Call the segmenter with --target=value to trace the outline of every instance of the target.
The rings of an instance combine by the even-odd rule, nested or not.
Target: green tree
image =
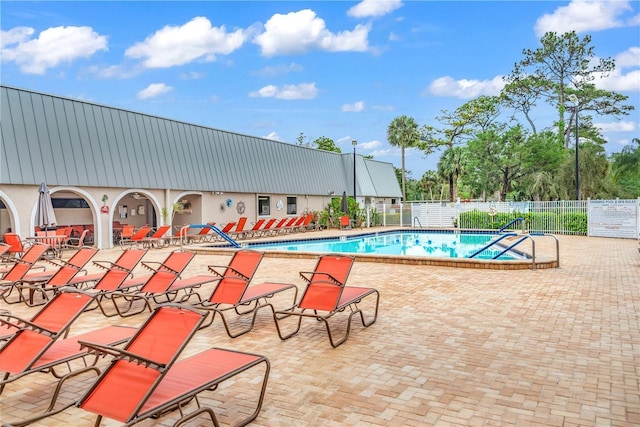
[[[640,197],[640,138],[634,138],[631,144],[624,147],[620,153],[614,153],[612,156],[612,181],[619,186],[622,197]]]
[[[506,77],[505,98],[511,106],[521,111],[528,117],[527,113],[539,96],[547,103],[556,106],[558,111],[558,137],[561,144],[568,148],[570,125],[565,127],[565,114],[567,110],[567,95],[575,94],[579,101],[571,112],[570,121],[573,115],[576,108],[578,112],[591,109],[602,100],[606,92],[594,93],[592,81],[598,76],[605,76],[616,68],[613,58],[596,58],[594,47],[591,44],[591,36],[587,35],[581,39],[573,31],[559,35],[554,32],[548,32],[540,40],[541,46],[534,50],[530,49],[523,49],[524,58],[516,64],[511,74]],[[624,98],[619,95],[615,97],[606,96],[606,103],[622,112],[625,110],[615,105]]]
[[[499,113],[499,107],[501,99],[497,97],[481,96],[464,104],[451,113],[445,110],[436,119],[445,126],[441,132],[445,137],[439,142],[446,147],[440,160],[438,168],[439,173],[446,171],[452,175],[447,176],[449,187],[449,201],[455,201],[458,196],[457,191],[458,187],[457,183],[458,177],[462,171],[462,152],[454,149],[458,145],[464,144],[476,134],[494,128],[501,129],[502,125],[495,124]]]
[[[529,162],[524,157],[528,154],[525,149],[526,137],[520,126],[515,126],[500,134],[494,130],[486,131],[478,135],[476,139],[470,141],[467,145],[467,165],[472,172],[471,175],[479,175],[477,181],[493,186],[489,189],[497,188],[500,193],[500,201],[506,200],[507,194],[514,189],[512,185],[528,173],[527,166]]]
[[[434,202],[434,193],[439,194],[442,187],[442,181],[438,177],[437,172],[432,170],[427,170],[423,175],[420,181],[420,185],[422,189],[426,192],[428,192],[430,200]],[[421,198],[424,199],[424,197]]]
[[[446,149],[440,159],[437,165],[439,175],[447,180],[449,187],[450,201],[455,201],[457,197],[458,178],[462,171],[465,158],[463,148],[459,146],[453,146]]]
[[[411,147],[417,147],[421,141],[421,136],[417,122],[411,117],[404,115],[394,118],[387,128],[387,139],[390,145],[401,148],[401,179],[402,197],[405,202],[406,200],[405,158],[405,149]]]
[[[316,148],[321,150],[334,152],[341,153],[341,149],[337,146],[333,140],[327,137],[323,136],[322,137],[315,139],[312,144],[316,146]]]

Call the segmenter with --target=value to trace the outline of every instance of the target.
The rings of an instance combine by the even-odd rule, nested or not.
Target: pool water
[[[498,234],[484,233],[472,233],[396,231],[387,233],[365,234],[335,238],[301,240],[271,243],[263,243],[249,244],[247,247],[258,250],[299,251],[303,252],[392,255],[418,256],[448,258],[467,258],[490,242]],[[503,249],[497,245],[478,254],[474,259],[491,259]],[[503,260],[522,259],[522,256],[507,252],[496,259]]]

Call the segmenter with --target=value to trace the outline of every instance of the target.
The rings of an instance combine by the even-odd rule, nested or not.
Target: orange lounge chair
[[[93,264],[105,270],[105,272],[92,273],[81,276],[77,275],[69,281],[68,285],[78,288],[87,288],[91,284],[97,284],[111,269],[128,273],[125,277],[132,275],[132,271],[139,263],[147,252],[147,249],[126,249],[115,262],[95,260]]]
[[[98,251],[95,247],[85,247],[80,249],[70,258],[66,261],[59,259],[46,260],[58,266],[58,270],[47,270],[40,272],[27,273],[21,280],[17,281],[15,285],[20,293],[19,300],[23,301],[30,306],[43,304],[49,299],[48,294],[56,291],[61,287],[67,285],[69,281],[82,271],[86,265]],[[34,303],[34,294],[41,294],[41,300]]]
[[[8,244],[0,242],[0,260],[4,262],[10,254],[9,251],[10,250],[12,246]],[[12,259],[8,261],[12,262]]]
[[[298,231],[300,231],[304,232],[313,229],[311,225],[311,221],[313,220],[313,215],[314,214],[310,213],[306,215],[304,220],[302,224],[298,229]]]
[[[260,308],[269,306],[274,313],[274,306],[267,300],[279,293],[290,289],[294,290],[292,305],[297,297],[297,287],[291,284],[271,283],[265,283],[249,286],[252,279],[263,257],[263,253],[251,250],[239,250],[233,256],[228,266],[209,266],[209,270],[217,277],[218,282],[211,295],[207,300],[198,303],[193,306],[211,313],[203,327],[209,326],[215,319],[216,314],[220,314],[226,331],[229,337],[234,338],[249,332],[254,326],[257,314]],[[248,327],[232,332],[225,313],[235,312],[236,318],[252,314],[252,319]]]
[[[111,346],[84,344],[99,353],[116,356],[78,404],[79,408],[98,415],[95,425],[100,425],[102,418],[112,419],[129,426],[151,417],[159,417],[179,408],[180,418],[173,425],[180,425],[204,412],[210,415],[213,425],[219,425],[211,408],[198,405],[195,411],[185,415],[184,410],[188,402],[194,399],[198,402],[198,396],[208,390],[215,390],[220,383],[257,365],[264,364],[265,370],[260,393],[255,411],[236,425],[245,425],[254,420],[260,411],[265,393],[270,367],[268,359],[263,356],[216,348],[210,349],[177,362],[178,357],[203,322],[203,314],[179,305],[167,304],[158,307],[123,349]],[[113,396],[118,396],[116,405]]]
[[[84,246],[85,244],[85,240],[89,232],[90,231],[86,229],[82,231],[82,233],[77,237],[69,237],[66,242],[65,245],[64,249],[78,249]]]
[[[75,359],[88,357],[88,351],[82,351],[77,343],[79,339],[87,338],[87,334],[71,338],[67,337],[71,324],[77,319],[93,300],[91,296],[77,291],[58,293],[30,320],[21,319],[10,315],[5,316],[7,320],[0,318],[0,322],[6,325],[13,326],[17,329],[5,345],[0,348],[0,371],[2,375],[0,382],[0,395],[7,384],[32,373],[39,372],[50,372],[62,382],[70,375],[75,374],[68,362]],[[116,343],[128,339],[133,333],[134,328],[119,327],[113,326],[91,332],[90,339],[110,343]],[[59,365],[65,365],[69,371],[65,376],[53,369]],[[90,363],[85,360],[85,366],[94,366],[97,359]]]
[[[12,317],[10,312],[5,310],[0,310],[0,342],[7,340],[16,332],[20,329],[21,325],[19,321],[12,321]]]
[[[264,224],[266,220],[265,218],[261,218],[255,223],[251,229],[245,230],[245,232],[241,234],[243,238],[251,238],[255,236],[259,233],[262,226]]]
[[[279,229],[279,233],[283,234],[288,233],[291,231],[295,224],[299,221],[300,217],[292,217]]]
[[[252,237],[261,237],[271,233],[273,227],[277,220],[276,218],[270,218],[265,224],[263,228],[255,232]]]
[[[25,243],[21,240],[20,236],[14,233],[8,232],[3,235],[5,243],[9,245],[10,249],[8,250],[8,254],[14,258],[18,258],[21,257],[25,250]]]
[[[238,219],[237,225],[236,223],[235,229],[232,229],[227,232],[226,232],[230,237],[234,239],[238,239],[242,238],[246,230],[244,228],[246,224],[247,220],[247,217],[243,216]]]
[[[123,249],[128,248],[135,246],[143,246],[143,240],[148,236],[152,229],[148,226],[141,226],[129,239],[121,238],[120,244]]]
[[[153,311],[151,303],[159,304],[163,302],[170,302],[176,298],[178,290],[171,291],[171,287],[178,279],[194,257],[196,253],[178,250],[170,253],[163,262],[142,262],[142,266],[153,272],[149,275],[125,280],[114,292],[106,292],[100,302],[111,300],[116,312],[107,314],[104,309],[102,313],[109,317],[116,315],[126,317],[138,314],[148,308],[150,312]],[[132,310],[134,303],[141,300],[145,303],[136,310]]]
[[[8,299],[11,293],[16,289],[15,284],[25,277],[25,275],[34,268],[36,263],[40,260],[49,247],[48,245],[40,244],[36,243],[29,247],[24,253],[21,258],[16,258],[16,262],[4,276],[0,282],[0,297],[7,303],[14,303],[19,301],[19,299],[11,301]]]
[[[279,337],[284,341],[299,332],[303,318],[307,317],[322,321],[326,328],[332,347],[336,347],[345,342],[349,335],[351,322],[354,315],[359,314],[364,327],[368,327],[376,321],[378,312],[379,300],[379,293],[375,288],[351,287],[345,285],[354,261],[354,257],[327,255],[323,255],[319,259],[313,272],[301,272],[300,275],[307,284],[299,302],[290,309],[275,312],[274,317]],[[349,314],[347,322],[345,335],[335,342],[331,330],[330,321],[337,314],[347,310]],[[368,295],[375,295],[375,311],[372,319],[366,321],[363,313],[358,304]],[[297,328],[288,334],[283,334],[280,325],[280,321],[291,316],[298,316]]]
[[[271,229],[271,234],[269,235],[274,236],[280,233],[285,225],[291,219],[284,217]]]
[[[194,242],[204,242],[211,241],[213,237],[213,233],[209,233],[212,231],[210,227],[201,227],[199,232],[194,234],[188,235],[188,240]],[[215,226],[216,222],[208,222],[206,225]]]
[[[171,225],[164,225],[159,227],[156,231],[151,234],[151,236],[142,238],[142,243],[143,247],[148,248],[152,248],[154,247],[161,248],[168,245],[165,236],[167,232],[171,229]]]

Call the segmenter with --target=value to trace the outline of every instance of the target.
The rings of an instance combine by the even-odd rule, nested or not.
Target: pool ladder
[[[491,258],[496,259],[505,253],[511,250],[521,243],[530,238],[532,245],[532,269],[536,270],[536,249],[534,236],[543,237],[551,237],[555,240],[556,258],[556,268],[560,268],[559,249],[559,242],[556,236],[550,234],[538,233],[529,233],[520,235],[516,233],[504,233],[498,238],[490,242],[482,248],[471,255],[467,258],[473,258],[476,256],[507,238],[521,236],[521,238],[503,249],[496,255]]]

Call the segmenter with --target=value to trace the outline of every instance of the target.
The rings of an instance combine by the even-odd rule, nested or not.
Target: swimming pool
[[[468,230],[383,229],[382,229],[376,232],[360,233],[333,230],[294,234],[287,236],[278,236],[269,241],[252,242],[240,241],[241,247],[263,251],[265,258],[307,258],[316,259],[320,253],[327,253],[326,248],[315,248],[313,253],[305,244],[316,245],[331,240],[337,249],[351,246],[370,250],[377,245],[376,252],[343,252],[353,255],[357,261],[391,264],[442,266],[448,267],[498,270],[543,269],[559,267],[559,249],[555,238],[555,246],[543,248],[544,253],[540,253],[540,247],[535,248],[533,235],[525,244],[517,247],[518,251],[511,254],[510,259],[503,257],[497,260],[489,259],[450,257],[454,253],[459,256],[476,245],[482,245],[498,234]],[[216,243],[203,243],[191,245],[187,248],[199,254],[234,254],[238,249],[224,242]],[[403,235],[404,246],[393,237],[396,232]],[[397,256],[390,253],[392,245],[401,247]],[[337,238],[335,233],[341,233]],[[292,249],[297,246],[297,250]]]
[[[262,251],[284,251],[326,253],[367,254],[390,256],[407,256],[463,259],[468,258],[483,247],[498,235],[494,233],[430,232],[411,230],[399,230],[399,231],[362,234],[329,238],[316,238],[275,242],[246,244],[242,246]],[[500,253],[504,247],[495,246],[477,255],[476,259],[491,259]],[[497,260],[513,260],[526,258],[519,254],[512,251],[499,256]]]

